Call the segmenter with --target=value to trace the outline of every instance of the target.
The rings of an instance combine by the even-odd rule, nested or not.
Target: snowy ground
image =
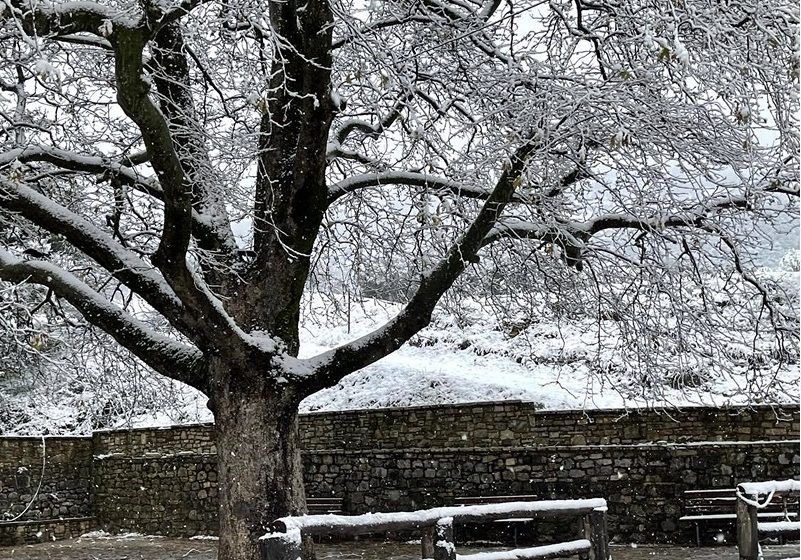
[[[128,560],[136,558],[145,558],[149,560],[173,560],[183,558],[195,560],[216,560],[216,541],[138,536],[105,538],[83,538],[34,545],[0,548],[0,560],[107,560]],[[368,541],[331,545],[318,545],[316,552],[320,560],[416,560],[420,558],[419,544],[385,543]],[[736,547],[726,546],[695,548],[681,547],[612,545],[609,549],[614,560],[685,560],[689,558],[696,560],[736,560],[738,556]],[[764,560],[773,560],[798,558],[799,549],[797,545],[771,546],[763,548]],[[459,549],[459,553],[483,552],[494,549],[465,547]]]

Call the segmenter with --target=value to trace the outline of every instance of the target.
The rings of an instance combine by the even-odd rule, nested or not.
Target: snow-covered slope
[[[549,409],[745,403],[798,399],[798,364],[775,367],[769,364],[757,375],[748,367],[745,355],[722,367],[712,360],[695,364],[690,377],[659,377],[662,372],[671,372],[671,363],[659,364],[657,371],[644,375],[621,358],[629,348],[615,332],[616,322],[605,321],[600,339],[598,322],[587,319],[564,320],[561,324],[529,317],[519,321],[494,315],[482,302],[462,302],[456,311],[437,310],[430,325],[397,352],[345,378],[335,386],[308,397],[301,405],[302,411],[333,410],[513,399],[531,401]],[[115,390],[134,403],[112,418],[104,417],[104,425],[149,426],[212,420],[203,396],[188,387],[164,380],[148,380],[142,377],[130,388],[122,378],[117,386],[76,392],[69,388],[34,383],[13,395],[0,391],[0,433],[73,433],[90,431],[96,415],[108,412],[94,397],[102,392],[107,400]],[[329,299],[316,297],[306,303],[301,334],[301,356],[310,356],[368,333],[399,311],[399,305],[371,299],[356,303],[344,297]],[[798,291],[798,273],[789,273],[780,279]],[[131,398],[134,389],[154,393],[146,398]],[[25,420],[14,423],[9,410]],[[91,375],[83,384],[91,388]]]
[[[675,406],[741,404],[770,400],[781,401],[793,399],[798,387],[798,365],[794,364],[763,372],[769,387],[755,386],[747,367],[730,364],[717,368],[712,364],[689,380],[670,378],[660,379],[653,372],[646,376],[621,363],[626,344],[614,335],[614,324],[607,324],[599,347],[597,324],[589,319],[562,323],[528,321],[521,324],[498,319],[477,303],[461,309],[460,319],[443,311],[435,313],[432,324],[393,354],[345,378],[335,386],[311,396],[301,403],[302,410],[332,410],[512,399],[533,401],[548,409],[629,407],[671,405]],[[365,334],[391,317],[399,308],[393,305],[372,300],[351,308],[350,328],[306,321],[302,336],[301,356],[312,355]],[[798,283],[796,274],[788,281]],[[321,312],[308,317],[320,317]]]
[[[473,316],[470,324],[463,326],[452,316],[443,312],[437,313],[433,323],[395,353],[345,378],[337,385],[307,398],[301,405],[302,410],[330,410],[514,399],[534,401],[547,408],[614,407],[623,405],[624,401],[616,392],[593,385],[583,364],[556,364],[559,356],[576,355],[576,350],[586,346],[586,336],[575,330],[560,333],[556,325],[545,325],[540,329],[528,329],[512,338],[499,324],[477,309],[464,310]],[[306,321],[302,335],[301,355],[312,355],[365,334],[391,317],[400,307],[384,302],[369,300],[351,308],[351,326],[332,326]],[[549,363],[531,365],[533,355]]]

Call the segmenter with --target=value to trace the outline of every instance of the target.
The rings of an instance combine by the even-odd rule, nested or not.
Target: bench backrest
[[[458,505],[476,505],[500,503],[510,502],[531,501],[537,501],[538,497],[535,495],[513,495],[511,496],[472,496],[458,497],[454,498],[454,503]]]
[[[343,513],[343,499],[335,497],[309,497],[307,500],[307,509],[309,514],[323,514],[334,513],[336,514]]]
[[[733,489],[720,489],[692,490],[684,492],[685,506],[685,511],[694,514],[709,514],[732,513],[736,510],[737,492]],[[765,507],[759,509],[759,513],[795,512],[799,511],[799,494],[791,491],[776,491],[771,500]],[[768,496],[760,496],[759,502],[763,503]]]
[[[732,513],[735,511],[737,496],[734,488],[726,489],[692,490],[684,492],[685,509],[688,513],[697,514],[707,514]]]

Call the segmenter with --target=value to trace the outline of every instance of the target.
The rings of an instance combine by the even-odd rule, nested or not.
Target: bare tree
[[[154,370],[205,392],[215,417],[221,490],[220,559],[256,559],[258,538],[276,517],[305,511],[296,409],[302,398],[395,351],[427,324],[438,301],[467,268],[474,279],[488,269],[482,261],[539,263],[580,285],[614,282],[646,282],[674,294],[669,274],[679,268],[691,275],[727,256],[753,293],[774,337],[793,336],[786,310],[776,308],[765,285],[749,273],[745,245],[755,215],[769,220],[794,213],[798,192],[797,78],[797,6],[783,2],[685,0],[676,2],[436,0],[361,3],[344,0],[125,2],[107,0],[57,3],[7,0],[0,11],[0,127],[1,280],[44,285]],[[406,303],[398,316],[365,337],[312,358],[298,359],[300,299],[308,286],[331,290],[384,269],[410,281],[399,293]],[[48,235],[74,251],[47,255],[33,241]],[[533,292],[549,290],[548,281],[527,286]],[[650,323],[630,317],[646,331]],[[679,297],[666,304],[681,309]]]

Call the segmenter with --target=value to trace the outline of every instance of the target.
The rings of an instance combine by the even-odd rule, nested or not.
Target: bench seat
[[[684,522],[701,521],[707,520],[711,521],[718,520],[736,520],[736,513],[727,513],[725,514],[713,514],[691,515],[687,515],[680,518],[680,521]],[[784,512],[765,512],[763,513],[758,513],[758,518],[772,519],[784,519],[785,515]],[[787,516],[791,518],[797,518],[799,513],[788,512]]]
[[[801,524],[797,521],[781,521],[779,522],[759,522],[757,526],[760,533],[769,534],[798,534],[801,529]]]

